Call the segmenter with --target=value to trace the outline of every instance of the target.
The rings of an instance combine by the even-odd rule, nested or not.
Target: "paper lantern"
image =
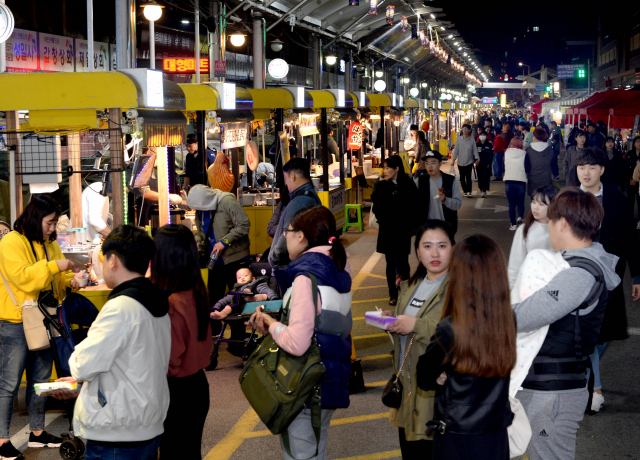
[[[348,145],[348,149],[353,150],[358,150],[361,148],[363,140],[363,129],[362,125],[358,122],[352,122],[349,128]]]
[[[368,13],[372,15],[376,15],[378,14],[377,9],[378,4],[378,0],[370,0],[370,6],[369,11]]]
[[[247,160],[247,165],[251,171],[255,171],[259,163],[259,151],[257,146],[254,141],[248,141],[245,147],[245,153]]]
[[[349,6],[359,6],[359,0],[349,0]]]
[[[395,7],[391,5],[386,7],[386,19],[389,24],[393,24],[393,23],[395,8]]]
[[[420,39],[422,46],[425,46],[425,41],[426,39],[425,32],[424,30],[420,30],[419,33]]]
[[[408,29],[408,19],[406,16],[402,16],[401,19],[401,26],[402,32],[406,32]]]
[[[429,48],[430,54],[435,54],[436,52],[436,46],[434,42],[432,40],[429,44]]]

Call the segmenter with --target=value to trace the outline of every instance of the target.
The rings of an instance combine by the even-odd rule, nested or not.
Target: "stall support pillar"
[[[261,13],[254,13],[253,18],[253,89],[265,89],[265,76],[264,53],[264,42],[263,19]]]
[[[195,56],[195,83],[201,83],[200,68],[200,21],[199,0],[195,0],[195,38],[194,36],[195,42],[194,41],[195,48],[194,52]],[[153,58],[155,59],[155,55]]]
[[[345,174],[344,161],[345,153],[344,130],[344,126],[345,122],[338,122],[338,133],[337,131],[339,152],[337,159],[339,163],[340,179],[340,183],[344,186],[345,180]]]
[[[205,174],[206,172],[207,147],[206,140],[205,123],[206,111],[196,111],[196,124],[195,128],[196,134],[196,138],[198,145],[198,152],[205,155],[204,157],[203,168],[205,168]]]
[[[313,39],[313,63],[314,75],[313,86],[314,90],[322,90],[322,74],[323,70],[322,49],[322,42],[321,38],[314,34]]]
[[[73,172],[69,177],[69,194],[70,218],[72,227],[77,228],[83,227],[82,198],[82,184],[80,152],[80,138],[79,133],[74,133],[67,136],[68,163]]]
[[[209,34],[209,45],[208,49],[209,65],[209,81],[219,81],[215,76],[215,61],[219,60],[220,52],[219,27],[215,26],[215,32]],[[209,8],[214,21],[219,21],[219,2],[209,1]]]
[[[234,190],[231,192],[235,194],[237,198],[237,190],[239,186],[240,181],[239,164],[239,148],[232,148],[230,152],[231,155],[232,173],[234,177]]]
[[[110,133],[117,133],[110,138],[111,169],[121,171],[111,173],[112,188],[112,198],[113,228],[125,223],[125,210],[124,203],[127,198],[124,192],[124,156],[122,138],[118,123],[120,123],[121,115],[121,109],[109,109],[109,125]]]
[[[380,108],[380,125],[383,131],[379,134],[382,136],[381,155],[381,162],[385,160],[386,156],[386,138],[385,131],[386,133],[385,118],[385,107],[383,106],[381,107]]]
[[[329,174],[328,176],[329,166],[328,137],[328,132],[329,128],[327,120],[327,109],[322,107],[321,112],[321,159],[323,167],[323,191],[329,192]]]
[[[136,12],[134,0],[116,0],[115,9],[116,7],[116,56],[117,60],[116,64],[117,69],[136,68]]]
[[[283,131],[284,119],[284,109],[276,109],[275,116],[275,125],[274,129],[275,133],[274,137],[276,145],[276,166],[275,164],[277,186],[281,193],[287,193],[284,177],[283,170],[283,161],[282,152],[280,146],[279,137],[278,133]]]
[[[87,10],[87,47],[88,56],[94,57],[94,39],[93,16],[93,0],[86,0]],[[88,60],[88,71],[91,72],[94,70],[91,64],[92,58]]]
[[[19,168],[18,167],[21,163],[21,145],[18,135],[9,135],[7,138],[8,145],[15,146],[15,149],[10,152],[11,158],[14,164],[10,168],[14,173],[14,179],[12,184],[10,184],[11,208],[11,228],[16,220],[23,211],[22,175],[15,174]],[[6,119],[7,129],[11,131],[19,129],[19,116],[17,111],[6,111]]]
[[[345,76],[345,92],[347,93],[352,92],[353,80],[353,50],[350,49],[349,54],[348,70]]]

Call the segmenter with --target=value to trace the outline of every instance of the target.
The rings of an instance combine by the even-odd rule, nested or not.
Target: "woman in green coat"
[[[432,433],[427,431],[426,423],[433,418],[435,391],[422,391],[417,385],[416,368],[419,358],[425,351],[441,317],[449,279],[448,275],[450,258],[455,241],[452,228],[448,223],[438,220],[429,220],[418,229],[415,240],[415,250],[419,261],[419,265],[412,277],[401,284],[401,293],[395,313],[397,320],[388,326],[387,330],[394,334],[394,370],[397,374],[402,366],[401,382],[403,386],[402,401],[399,409],[391,409],[391,421],[394,426],[398,427],[401,451],[403,460],[414,459],[427,460],[432,458]],[[392,311],[384,311],[384,315],[393,317]]]

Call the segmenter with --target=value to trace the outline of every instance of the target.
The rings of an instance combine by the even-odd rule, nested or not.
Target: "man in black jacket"
[[[633,279],[632,294],[634,302],[640,298],[640,242],[630,213],[623,194],[613,185],[600,183],[600,178],[605,170],[606,154],[598,149],[590,148],[580,153],[576,160],[577,174],[582,190],[592,193],[604,208],[604,219],[597,239],[603,246],[605,251],[620,258],[616,266],[616,274],[623,279],[627,262]],[[599,366],[599,360],[611,340],[623,340],[628,337],[624,290],[621,282],[610,294],[597,346],[591,357],[595,379],[593,400],[591,410],[598,412],[604,401],[601,388]]]
[[[428,151],[425,156],[425,161],[428,174],[424,174],[414,179],[419,193],[423,199],[424,205],[426,210],[425,215],[426,219],[437,219],[446,221],[452,226],[454,234],[456,234],[458,223],[457,211],[462,207],[462,197],[459,184],[454,176],[441,172],[440,168],[442,160],[442,156],[439,152],[433,151]]]

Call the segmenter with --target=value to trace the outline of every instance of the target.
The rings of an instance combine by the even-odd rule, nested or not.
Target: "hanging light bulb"
[[[406,32],[408,29],[408,20],[407,16],[402,16],[401,19],[401,26],[402,32]]]
[[[389,5],[386,9],[386,19],[388,23],[392,25],[393,23],[394,15],[395,11],[395,7],[393,5]]]
[[[378,0],[370,0],[370,6],[368,14],[375,15],[373,14],[377,15],[378,14],[377,9],[378,4]]]

